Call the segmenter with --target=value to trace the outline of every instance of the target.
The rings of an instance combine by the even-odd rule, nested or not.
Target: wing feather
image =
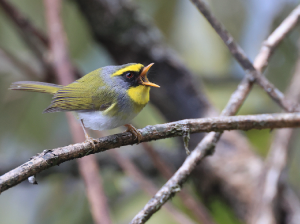
[[[54,96],[50,106],[45,109],[44,113],[56,112],[61,111],[97,111],[102,111],[106,109],[113,104],[114,96],[114,92],[109,90],[108,87],[99,86],[99,83],[104,83],[99,74],[99,70],[96,70],[80,79],[60,89]]]

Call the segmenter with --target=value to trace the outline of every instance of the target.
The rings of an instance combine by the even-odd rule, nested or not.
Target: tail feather
[[[60,89],[64,86],[54,84],[41,82],[33,81],[18,81],[20,82],[15,82],[11,84],[10,89],[15,90],[21,90],[28,91],[45,93],[54,94]]]

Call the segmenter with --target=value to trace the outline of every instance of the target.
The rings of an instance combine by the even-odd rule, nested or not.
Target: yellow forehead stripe
[[[141,64],[132,64],[134,65],[130,65],[124,68],[123,68],[112,74],[112,77],[116,76],[121,75],[125,72],[129,71],[138,72],[140,71],[142,67],[145,67]]]

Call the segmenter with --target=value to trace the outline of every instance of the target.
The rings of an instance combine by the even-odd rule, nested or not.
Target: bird
[[[150,87],[161,87],[149,81],[146,75],[154,62],[145,67],[142,63],[129,63],[124,65],[112,66],[106,66],[93,71],[87,74],[81,78],[65,86],[49,83],[34,81],[22,81],[11,83],[10,90],[19,90],[36,92],[52,94],[53,96],[51,103],[42,113],[47,113],[69,111],[74,112],[75,116],[82,126],[86,140],[92,143],[96,140],[89,136],[85,128],[101,131],[116,128],[124,125],[139,143],[142,137],[140,132],[134,126],[128,123],[149,103],[150,95],[149,97]]]

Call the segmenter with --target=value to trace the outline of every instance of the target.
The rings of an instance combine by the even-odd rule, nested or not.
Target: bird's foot
[[[86,140],[84,141],[91,144],[94,149],[96,148],[95,144],[97,143],[97,140],[93,138],[88,135],[85,135]]]
[[[142,135],[141,134],[135,127],[130,124],[126,124],[123,126],[127,127],[127,130],[124,132],[131,132],[134,137],[136,138],[133,138],[138,140],[138,143],[140,143],[142,139]]]
[[[82,118],[81,121],[80,119],[81,125],[83,129],[85,135],[85,139],[87,139],[84,141],[90,143],[93,147],[95,150],[95,143],[97,143],[97,140],[89,136],[86,130],[85,129],[83,122]]]

